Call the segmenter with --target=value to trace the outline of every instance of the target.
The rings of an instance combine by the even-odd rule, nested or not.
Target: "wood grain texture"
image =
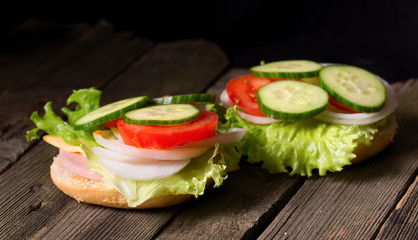
[[[51,215],[53,215],[69,202],[67,199],[53,184],[49,177],[49,167],[52,157],[57,154],[57,150],[42,142],[7,171],[0,176],[0,188],[2,193],[0,197],[0,239],[22,239],[30,235],[48,221]]]
[[[205,40],[183,40],[172,42],[160,43],[150,50],[115,80],[103,89],[103,103],[132,96],[146,95],[151,98],[166,95],[170,95],[194,93],[200,93],[213,83],[219,75],[224,72],[228,65],[229,61],[226,56],[217,45]]]
[[[383,226],[378,235],[375,239],[401,239],[406,240],[411,239],[418,239],[418,177],[417,177],[406,193],[391,214]]]
[[[0,172],[15,162],[34,142],[27,143],[25,137],[26,132],[34,127],[33,123],[29,120],[32,111],[38,111],[43,114],[42,106],[48,101],[52,101],[54,109],[59,112],[60,106],[64,106],[67,98],[73,89],[84,88],[94,86],[99,87],[103,86],[126,68],[129,64],[146,50],[151,47],[152,43],[144,39],[134,37],[131,33],[123,32],[115,33],[112,25],[104,21],[100,21],[85,34],[72,44],[65,48],[29,74],[20,82],[0,95],[0,100],[3,104],[0,114]]]
[[[195,201],[190,203],[177,215],[173,218],[168,226],[160,232],[156,239],[254,239],[262,232],[288,200],[303,182],[302,178],[270,174],[258,166],[242,163],[240,169],[229,174],[228,178],[222,186],[218,189],[208,190],[204,196]]]
[[[370,239],[376,236],[378,231],[409,185],[411,177],[416,175],[418,167],[418,149],[415,145],[418,141],[418,109],[414,106],[418,100],[418,84],[414,81],[410,81],[403,84],[396,85],[396,91],[398,95],[399,105],[396,111],[398,117],[399,129],[393,143],[384,151],[372,159],[362,164],[347,167],[343,172],[330,174],[325,177],[315,177],[308,179],[277,217],[260,237],[260,239],[336,239]]]

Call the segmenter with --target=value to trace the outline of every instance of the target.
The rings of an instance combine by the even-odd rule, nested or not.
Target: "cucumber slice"
[[[187,94],[183,95],[179,95],[156,98],[148,100],[148,104],[150,105],[159,104],[164,104],[185,103],[215,103],[217,96],[217,94]]]
[[[129,124],[142,125],[162,125],[175,124],[187,122],[195,119],[199,116],[200,110],[196,107],[192,105],[188,104],[167,104],[165,105],[156,105],[138,109],[128,112],[124,116],[124,122]]]
[[[316,77],[319,75],[319,71],[322,67],[322,65],[316,62],[307,60],[288,60],[286,61],[280,61],[263,64],[250,68],[252,74],[259,77],[272,78],[307,78]]]
[[[346,106],[359,112],[371,113],[380,111],[384,107],[386,100],[386,89],[383,83],[376,75],[358,67],[347,65],[331,65],[323,68],[320,72],[320,86],[326,90],[330,95]]]
[[[276,119],[287,121],[298,121],[308,119],[313,117],[325,110],[328,102],[328,95],[326,91],[319,87],[308,83],[297,81],[285,80],[283,81],[274,81],[263,86],[258,90],[257,94],[260,110],[267,116]]]
[[[97,109],[87,114],[75,122],[75,130],[81,130],[100,125],[104,123],[121,117],[127,112],[145,106],[147,102],[147,96],[141,96],[139,97],[135,97],[118,101],[113,103],[108,104]]]

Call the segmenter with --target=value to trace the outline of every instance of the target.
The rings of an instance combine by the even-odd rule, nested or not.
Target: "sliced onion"
[[[226,144],[241,141],[245,134],[247,130],[242,128],[230,128],[226,133],[218,134],[212,137],[202,140],[195,142],[190,142],[178,148],[198,147],[207,146],[212,146],[217,143],[220,144]]]
[[[123,178],[142,181],[143,180],[149,180],[167,177],[172,175],[178,172],[186,166],[190,161],[190,159],[183,160],[179,161],[166,161],[162,160],[158,161],[152,161],[141,163],[134,163],[120,162],[104,157],[99,157],[100,163],[108,170],[112,173],[118,176],[123,176]]]
[[[386,88],[387,97],[386,102],[384,107],[381,111],[374,113],[338,113],[329,111],[325,111],[314,118],[325,122],[338,124],[353,125],[355,124],[360,125],[366,125],[374,123],[389,116],[392,112],[393,113],[397,106],[397,98],[395,93],[389,83],[384,80],[380,78],[383,82]]]
[[[110,130],[113,134],[118,140],[123,141],[119,131],[118,128],[110,128]]]
[[[73,173],[86,178],[97,180],[101,181],[103,176],[91,170],[88,166],[88,161],[86,156],[81,154],[69,152],[61,149],[59,151],[58,159],[61,160],[62,164],[64,168]]]
[[[193,158],[200,156],[210,149],[212,147],[210,146],[184,148],[160,149],[152,149],[138,148],[131,146],[125,144],[118,140],[110,140],[105,138],[99,134],[93,134],[93,135],[98,144],[110,150],[121,153],[129,155],[134,157],[143,158],[163,160],[182,160],[186,159]]]
[[[220,100],[223,105],[225,108],[229,108],[235,105],[233,103],[232,101],[229,97],[226,91],[227,90],[223,90],[221,94],[220,95]]]
[[[98,157],[100,163],[108,170],[114,174],[123,178],[142,181],[167,177],[176,173],[182,169],[190,162],[192,158],[200,156],[212,147],[216,143],[223,144],[240,141],[245,134],[246,130],[239,128],[231,128],[228,132],[221,134],[196,142],[192,142],[185,145],[169,149],[146,149],[133,147],[125,144],[120,140],[115,138],[107,132],[96,132],[93,135],[98,144],[104,147],[94,147],[92,149]],[[118,138],[118,133],[117,129],[111,129],[113,135]]]
[[[140,163],[156,161],[155,159],[137,157],[114,151],[105,148],[99,147],[93,147],[92,149],[95,154],[100,158],[105,158],[115,160],[113,161],[132,163]]]
[[[282,122],[283,121],[275,119],[268,117],[256,116],[249,114],[243,112],[239,110],[236,110],[237,114],[243,119],[251,123],[258,124],[270,124],[278,122]]]

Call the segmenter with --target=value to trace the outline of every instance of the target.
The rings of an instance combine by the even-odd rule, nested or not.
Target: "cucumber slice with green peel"
[[[319,75],[319,71],[322,67],[322,65],[316,62],[307,60],[288,60],[286,61],[279,61],[263,64],[250,68],[252,74],[259,77],[272,78],[307,78],[316,77]]]
[[[328,93],[320,87],[304,82],[288,80],[282,81],[275,81],[262,86],[257,93],[257,97],[261,111],[267,116],[276,119],[293,122],[312,118],[325,110],[328,102]]]
[[[215,103],[217,96],[217,94],[186,94],[184,95],[177,95],[158,98],[150,99],[149,98],[148,103],[149,105],[153,104],[164,104],[185,103]]]
[[[320,86],[326,90],[331,96],[346,106],[359,112],[370,113],[379,111],[384,107],[386,100],[386,89],[382,81],[374,74],[364,69],[358,67],[347,65],[331,65],[323,68],[320,72]]]
[[[135,109],[143,107],[147,104],[147,96],[141,96],[139,97],[135,97],[122,100],[108,104],[97,109],[87,114],[75,122],[75,127],[73,127],[77,130],[81,130],[97,126],[109,121],[122,117],[125,113]]]
[[[189,104],[166,104],[164,105],[156,105],[138,109],[128,112],[124,116],[124,122],[129,124],[140,125],[162,125],[177,124],[191,121],[199,117],[200,110],[196,107]]]

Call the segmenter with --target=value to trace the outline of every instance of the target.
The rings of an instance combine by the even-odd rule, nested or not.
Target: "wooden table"
[[[101,21],[94,25],[80,23],[68,25],[31,20],[24,23],[2,40],[0,58],[0,142],[0,239],[243,239],[418,239],[418,185],[417,171],[418,167],[418,83],[413,80],[393,84],[400,103],[397,111],[399,129],[393,143],[380,154],[366,163],[347,167],[340,173],[330,173],[325,177],[291,177],[285,174],[269,174],[258,166],[242,162],[240,170],[231,173],[225,184],[219,188],[208,190],[204,196],[183,205],[163,209],[143,210],[120,210],[79,203],[61,192],[53,185],[49,175],[49,166],[58,150],[43,142],[25,142],[25,132],[35,126],[28,118],[33,111],[40,110],[47,101],[53,101],[53,107],[57,110],[62,107],[72,90],[94,86],[103,91],[102,104],[131,96],[145,95],[156,97],[166,94],[178,94],[208,92],[219,93],[230,78],[248,73],[247,69],[231,68],[227,58],[217,45],[205,40],[184,40],[157,44],[128,32],[116,31],[109,22]]]

